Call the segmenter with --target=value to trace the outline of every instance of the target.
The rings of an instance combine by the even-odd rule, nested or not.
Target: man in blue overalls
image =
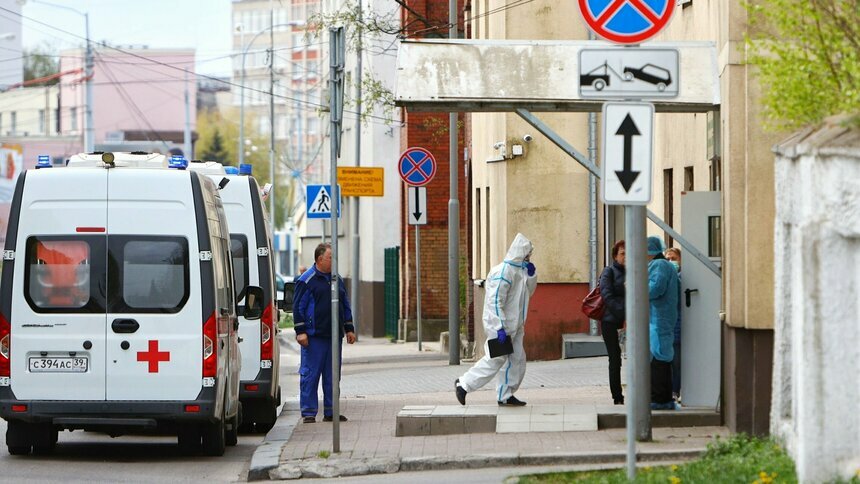
[[[314,423],[318,412],[318,389],[320,376],[322,376],[324,399],[324,421],[332,421],[333,406],[332,391],[331,279],[332,261],[330,244],[321,244],[314,250],[315,264],[298,278],[295,289],[294,302],[294,318],[297,343],[301,344],[300,387],[300,407],[304,423]],[[339,278],[339,296],[340,308],[338,320],[341,324],[338,337],[340,342],[345,335],[349,344],[353,344],[356,340],[351,310],[343,281]],[[339,421],[347,421],[346,416],[340,415]],[[342,348],[341,342],[338,346],[339,353]]]

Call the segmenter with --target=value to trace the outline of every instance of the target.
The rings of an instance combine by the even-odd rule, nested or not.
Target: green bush
[[[635,483],[661,484],[698,483],[747,483],[760,484],[797,482],[794,463],[781,447],[772,440],[752,437],[743,434],[739,434],[726,439],[719,439],[708,445],[707,451],[698,459],[684,464],[665,467],[646,467],[637,469]],[[522,476],[519,480],[520,484],[543,483],[598,483],[603,484],[628,483],[625,468],[620,470],[539,474]],[[857,483],[859,479],[853,479],[851,483]]]
[[[280,320],[278,324],[279,328],[284,329],[293,328],[294,326],[293,314],[290,312],[283,312],[282,310]]]

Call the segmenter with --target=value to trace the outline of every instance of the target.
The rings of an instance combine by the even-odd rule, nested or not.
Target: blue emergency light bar
[[[188,167],[188,162],[183,156],[179,155],[172,155],[168,162],[168,167],[177,169],[184,170]]]
[[[244,163],[239,165],[239,174],[242,175],[246,175],[250,176],[252,173],[252,165],[247,163]]]
[[[224,169],[226,174],[231,175],[235,175],[239,174],[239,170],[237,167],[231,166],[225,166]]]
[[[36,169],[45,168],[50,168],[53,166],[51,161],[51,157],[48,155],[38,155],[38,159],[37,163],[35,167]]]

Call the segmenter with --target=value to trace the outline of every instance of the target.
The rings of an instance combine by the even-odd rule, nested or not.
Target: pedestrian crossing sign
[[[307,201],[306,211],[308,219],[325,219],[331,217],[332,197],[331,185],[307,185],[306,199]],[[340,202],[337,205],[337,214],[340,218]]]

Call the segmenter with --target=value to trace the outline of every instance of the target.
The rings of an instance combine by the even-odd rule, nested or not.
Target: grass
[[[634,483],[663,484],[696,483],[745,483],[760,484],[797,482],[794,463],[782,448],[771,439],[762,439],[739,434],[726,439],[719,439],[708,445],[708,449],[700,459],[683,464],[664,467],[647,467],[638,469]],[[628,483],[625,469],[619,470],[554,473],[526,475],[519,478],[519,484],[550,483],[597,483],[601,484]],[[860,478],[855,478],[848,482],[854,484],[860,484]]]

